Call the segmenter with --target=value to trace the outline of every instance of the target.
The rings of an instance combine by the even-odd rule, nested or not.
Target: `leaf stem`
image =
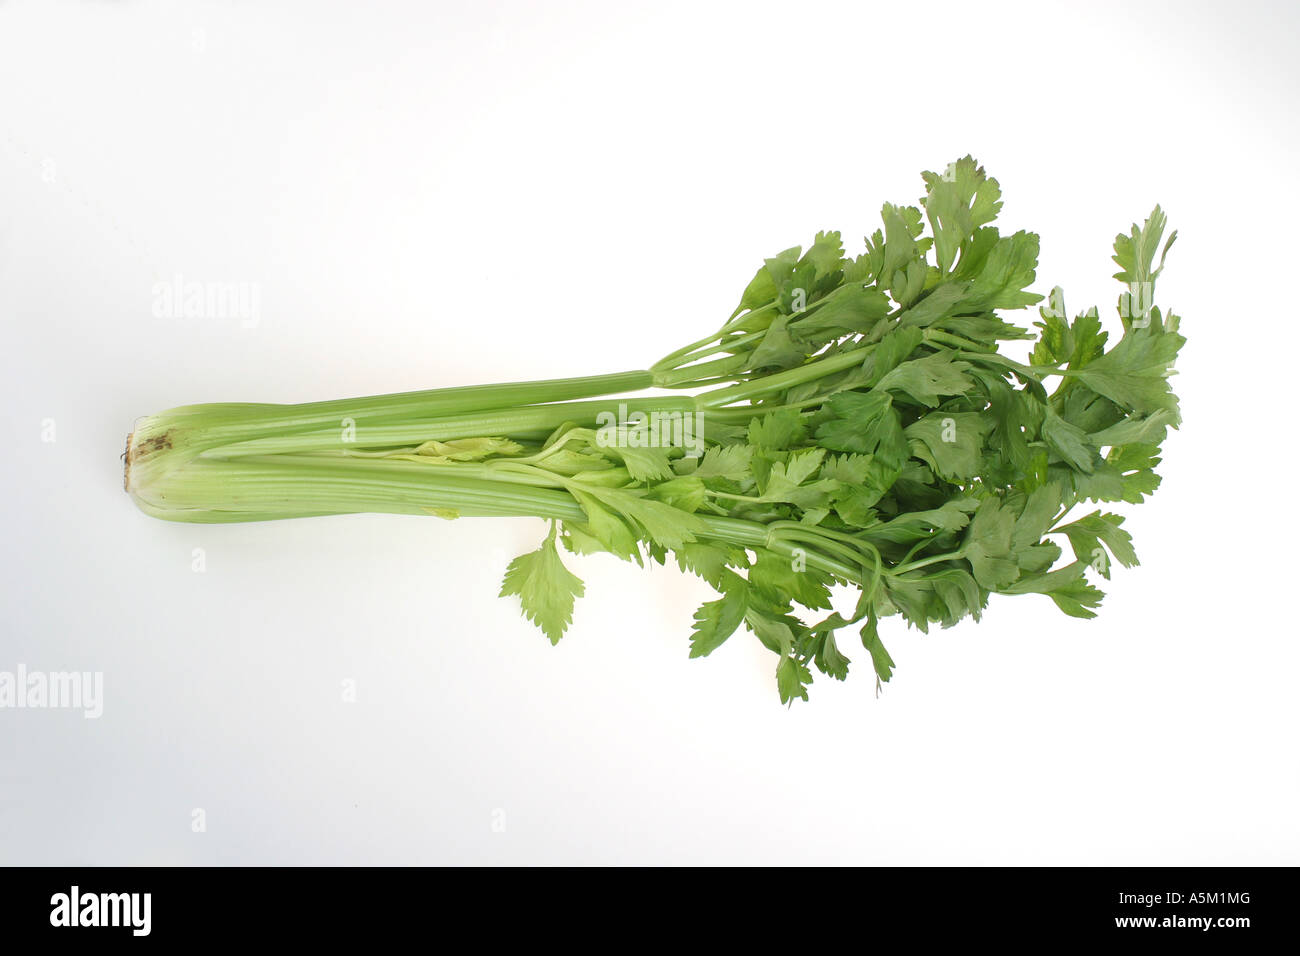
[[[964,546],[953,552],[929,557],[897,566],[888,572],[892,576],[896,576],[941,562],[961,559],[966,555]]]

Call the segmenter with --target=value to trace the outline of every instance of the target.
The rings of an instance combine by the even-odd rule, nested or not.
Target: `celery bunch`
[[[1082,502],[1139,502],[1158,486],[1159,445],[1180,416],[1168,379],[1180,346],[1177,317],[1154,306],[1152,292],[1170,244],[1160,208],[1115,241],[1122,336],[1111,344],[1094,308],[1067,320],[1059,288],[1052,291],[1033,333],[1001,314],[1033,305],[1038,236],[1025,232],[1004,236],[992,224],[1001,206],[999,184],[967,156],[938,174],[927,172],[921,207],[887,205],[863,255],[846,258],[839,233],[828,232],[766,260],[721,328],[641,371],[581,378],[437,390],[297,405],[217,404],[182,407],[142,420],[127,442],[126,487],[142,511],[169,520],[217,523],[372,511],[441,516],[535,516],[551,522],[541,547],[510,563],[503,587],[554,643],[563,635],[583,586],[560,555],[607,552],[638,563],[668,559],[705,579],[720,595],[696,611],[690,656],[708,655],[743,625],[775,654],[779,697],[806,699],[813,668],[842,680],[850,668],[836,633],[855,626],[878,682],[889,680],[894,664],[879,635],[879,620],[896,614],[921,630],[981,615],[991,594],[1044,594],[1068,615],[1091,618],[1103,595],[1090,579],[1138,562],[1121,516],[1097,510],[1075,515]],[[830,608],[834,583],[858,588],[856,607],[847,617]],[[1003,355],[1001,342],[1032,341],[1027,363]]]

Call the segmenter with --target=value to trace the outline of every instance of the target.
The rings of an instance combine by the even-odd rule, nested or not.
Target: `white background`
[[[1293,395],[1297,121],[1296,7],[1286,3],[890,4],[8,3],[0,6],[0,508],[0,669],[103,671],[106,701],[99,721],[68,711],[0,710],[0,863],[471,863],[1300,864],[1294,473],[1297,422]],[[808,705],[778,706],[769,654],[743,633],[704,662],[686,659],[691,615],[708,588],[669,569],[644,572],[606,557],[571,562],[589,587],[569,635],[555,649],[496,592],[505,563],[540,539],[542,523],[363,516],[226,527],[181,526],[144,518],[121,491],[119,452],[136,416],[200,401],[305,401],[386,391],[641,368],[725,319],[760,260],[825,228],[841,228],[856,252],[884,201],[915,202],[920,176],[970,151],[1004,184],[1004,225],[1042,234],[1039,291],[1063,283],[1071,312],[1096,301],[1113,320],[1112,238],[1160,201],[1181,233],[1156,297],[1182,314],[1189,341],[1179,365],[1185,424],[1166,444],[1165,486],[1129,518],[1143,566],[1117,572],[1098,620],[1070,621],[1042,597],[995,598],[983,622],[922,636],[890,621],[884,636],[899,669],[879,700],[860,648],[848,683],[819,679]],[[153,284],[182,274],[186,281],[258,283],[260,323],[153,317]],[[206,573],[191,571],[193,548],[205,549]]]

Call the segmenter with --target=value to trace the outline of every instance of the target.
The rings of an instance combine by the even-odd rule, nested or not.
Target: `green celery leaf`
[[[782,409],[750,420],[748,435],[750,444],[758,448],[768,450],[784,450],[800,443],[806,436],[807,426],[802,415],[795,409]]]
[[[904,513],[890,520],[869,529],[869,536],[874,540],[908,544],[926,539],[942,533],[959,531],[969,525],[970,515],[978,506],[978,500],[970,497],[952,498],[936,509]]]
[[[922,405],[933,408],[939,405],[941,396],[951,396],[963,394],[974,386],[974,381],[965,374],[971,367],[968,362],[954,361],[955,353],[946,349],[922,358],[905,362],[895,367],[881,378],[876,388],[905,393]]]
[[[747,608],[745,587],[735,585],[724,591],[720,599],[703,604],[695,613],[690,651],[690,658],[707,656],[724,643],[739,626],[744,618]]]
[[[930,172],[922,173],[926,186],[927,196],[921,200],[934,233],[936,258],[940,271],[947,274],[964,244],[977,228],[992,221],[1001,209],[1001,193],[997,180],[986,177],[984,169],[969,155],[948,166],[943,175]]]
[[[968,527],[963,548],[965,557],[971,566],[975,579],[981,586],[990,591],[1001,590],[1016,580],[1020,573],[1012,542],[1016,520],[1015,515],[995,498],[986,498],[980,504]]]
[[[1067,464],[1080,472],[1091,473],[1099,459],[1098,451],[1092,445],[1086,433],[1080,428],[1064,420],[1048,404],[1040,432],[1047,445]]]
[[[990,464],[995,466],[999,459],[1011,475],[1030,473],[1033,454],[1028,443],[1037,438],[1045,410],[1045,404],[1038,401],[1027,391],[1013,389],[1002,380],[998,379],[988,387],[989,409],[987,414],[994,422],[986,444],[991,453]]]
[[[921,215],[919,210],[912,207],[901,207],[887,203],[882,206],[881,214],[884,225],[884,250],[882,263],[878,271],[882,284],[891,283],[897,284],[894,275],[905,271],[908,264],[917,259],[919,253],[915,239],[919,232]],[[896,302],[900,296],[895,295]]]
[[[1128,284],[1153,280],[1163,268],[1164,256],[1175,241],[1176,232],[1171,235],[1162,253],[1160,266],[1153,269],[1154,258],[1168,219],[1158,204],[1141,227],[1133,224],[1129,235],[1120,234],[1115,237],[1113,258],[1121,270],[1113,277]]]
[[[1040,487],[1032,492],[1027,498],[1022,512],[1016,520],[1012,538],[1012,548],[1017,551],[1036,545],[1047,532],[1060,509],[1061,503],[1061,493],[1059,485],[1049,484]]]
[[[1057,527],[1053,533],[1062,533],[1066,535],[1076,556],[1081,563],[1091,566],[1104,577],[1110,578],[1109,564],[1105,556],[1107,551],[1125,567],[1133,567],[1139,563],[1130,534],[1121,528],[1124,518],[1118,515],[1097,511],[1068,524]]]
[[[831,608],[829,593],[830,575],[806,564],[806,560],[796,567],[796,560],[764,548],[755,548],[756,560],[749,571],[749,583],[771,602],[779,604],[793,601],[811,609]]]
[[[922,330],[918,328],[896,328],[883,336],[864,366],[868,373],[866,384],[875,388],[879,382],[904,361],[918,348],[923,340]]]
[[[697,512],[707,502],[707,494],[704,482],[695,475],[677,477],[654,485],[648,492],[649,497],[689,513]]]
[[[844,455],[830,455],[826,457],[821,467],[821,477],[849,484],[862,484],[867,480],[873,456],[857,454],[846,454]]]
[[[986,226],[976,231],[973,241],[958,266],[956,277],[972,282],[963,303],[963,311],[980,312],[995,309],[1015,309],[1034,304],[1042,299],[1041,295],[1026,290],[1034,281],[1040,242],[1036,234],[1020,231],[1009,237],[999,237],[996,228]]]
[[[1149,415],[1143,416],[1129,416],[1109,427],[1094,433],[1090,437],[1093,444],[1099,447],[1139,444],[1160,445],[1166,436],[1168,427],[1176,427],[1178,423],[1177,413],[1169,409],[1161,409]]]
[[[777,613],[769,613],[755,606],[755,602],[751,601],[749,609],[745,615],[745,623],[765,647],[782,657],[788,657],[795,642],[795,629],[803,627],[796,619]]]
[[[706,450],[694,475],[702,479],[713,478],[725,478],[735,480],[743,479],[749,475],[750,463],[754,453],[754,448],[743,443],[723,446],[713,446]]]
[[[565,522],[566,546],[575,553],[588,554],[607,552],[625,560],[642,563],[637,536],[628,523],[589,494],[574,489],[573,495],[585,512],[588,520],[584,523]]]
[[[866,622],[860,630],[861,641],[871,657],[878,681],[888,682],[892,675],[892,668],[896,665],[881,641],[878,632],[878,621],[874,610],[868,614]]]
[[[571,621],[575,598],[584,595],[584,583],[564,567],[555,545],[556,531],[553,525],[550,533],[538,550],[515,558],[508,567],[499,596],[519,595],[524,614],[541,628],[552,644],[557,644]]]
[[[907,456],[907,447],[898,413],[892,406],[891,396],[886,391],[874,390],[869,392],[847,391],[836,394],[827,404],[827,409],[834,417],[819,426],[815,435],[822,446],[832,450],[862,454],[874,454],[883,465],[896,465],[900,469]]]
[[[814,663],[822,673],[826,674],[834,679],[842,681],[846,679],[851,661],[841,653],[836,643],[833,632],[827,631],[820,635],[814,658]]]
[[[745,368],[749,370],[761,369],[784,370],[801,364],[806,359],[806,350],[794,342],[788,330],[789,317],[782,315],[776,318],[768,328],[757,348],[752,352]]]
[[[792,321],[799,334],[806,339],[817,338],[822,331],[829,330],[838,334],[867,332],[890,311],[890,304],[884,293],[873,287],[863,287],[855,284],[841,286],[810,306],[805,312],[797,314]]]
[[[878,487],[868,488],[857,485],[841,483],[839,488],[833,493],[833,506],[836,514],[848,525],[859,528],[867,528],[877,522],[877,513],[873,507],[888,489]]]
[[[970,293],[971,282],[967,281],[948,281],[936,286],[908,308],[899,319],[899,327],[900,331],[912,328],[920,329],[932,326],[941,322],[946,326],[954,311],[960,311]]]
[[[1095,618],[1096,614],[1090,609],[1099,606],[1104,596],[1101,591],[1088,583],[1084,575],[1085,563],[1076,562],[1065,567],[1046,573],[1023,578],[1012,585],[1001,589],[1002,593],[1011,594],[1040,593],[1048,596],[1069,616],[1086,619]]]
[[[929,464],[938,474],[950,480],[957,481],[978,475],[983,465],[982,452],[984,437],[991,429],[993,424],[983,413],[938,411],[927,415],[906,428],[903,433],[909,441],[911,453]]]
[[[729,571],[730,567],[746,568],[750,565],[745,550],[735,546],[705,543],[697,541],[688,543],[674,552],[682,570],[689,570],[702,578],[718,591],[722,591],[726,585],[734,579],[744,581]]]
[[[674,477],[669,458],[672,448],[659,446],[643,447],[634,447],[622,443],[601,448],[612,457],[617,457],[623,464],[633,481],[642,482],[649,480],[665,479]]]
[[[732,315],[733,319],[742,313],[757,310],[777,300],[779,287],[788,281],[800,256],[801,247],[792,247],[765,261],[747,287],[738,306]]]
[[[654,543],[671,550],[676,550],[684,544],[695,540],[697,534],[703,530],[703,525],[697,517],[667,504],[644,497],[637,489],[590,488],[585,490],[586,494],[599,500],[604,506],[615,511],[638,526]]]
[[[777,669],[777,680],[781,703],[788,704],[797,698],[807,702],[808,696],[807,686],[812,680],[812,676],[807,666],[797,659],[788,656],[783,657]]]
[[[942,606],[939,620],[944,628],[953,626],[969,615],[979,621],[985,602],[985,595],[968,572],[955,568],[947,568],[934,573],[931,579],[934,593]]]
[[[1185,339],[1176,333],[1158,331],[1152,327],[1144,329],[1130,329],[1115,346],[1075,373],[1076,378],[1094,391],[1110,399],[1122,407],[1144,415],[1163,410],[1176,412],[1178,401],[1168,382],[1169,371]]]

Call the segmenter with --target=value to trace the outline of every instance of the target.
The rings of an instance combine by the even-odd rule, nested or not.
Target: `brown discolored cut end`
[[[130,488],[130,474],[132,457],[131,452],[134,432],[128,434],[125,449],[121,457],[124,463],[123,474],[123,486],[125,491],[129,492]]]
[[[124,489],[130,492],[130,482],[132,465],[139,460],[152,454],[172,449],[173,445],[169,431],[142,440],[137,443],[135,439],[136,432],[133,431],[127,438],[126,448],[123,454],[124,466]]]

